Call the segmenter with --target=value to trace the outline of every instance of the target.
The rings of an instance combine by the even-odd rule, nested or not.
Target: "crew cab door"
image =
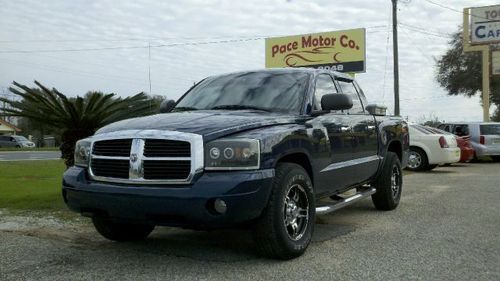
[[[342,190],[350,186],[367,180],[376,173],[379,161],[377,154],[378,147],[376,126],[374,117],[365,113],[357,91],[352,81],[348,81],[355,92],[349,93],[348,85],[342,85],[338,80],[336,84],[330,75],[326,74],[320,74],[316,79],[316,84],[313,102],[314,103],[313,110],[321,110],[321,97],[326,94],[339,93],[350,94],[353,99],[354,106],[351,110],[343,111],[334,111],[318,116],[315,121],[321,123],[326,130],[328,135],[330,151],[330,162],[320,169],[315,181],[316,192],[321,195],[332,193]],[[341,87],[346,87],[343,91]]]

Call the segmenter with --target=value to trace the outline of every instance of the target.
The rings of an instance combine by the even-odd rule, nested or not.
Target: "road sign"
[[[500,4],[495,6],[491,6],[470,8],[471,14],[471,44],[485,44],[500,43]]]
[[[366,53],[365,50],[365,28],[356,29],[309,34],[307,34],[283,37],[267,38],[265,43],[266,47],[266,59],[265,64],[267,68],[286,67],[309,67],[330,69],[342,72],[365,72]]]

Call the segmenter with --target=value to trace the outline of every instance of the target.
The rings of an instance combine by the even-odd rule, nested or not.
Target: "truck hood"
[[[193,133],[202,135],[206,141],[243,131],[257,128],[267,126],[295,123],[305,118],[298,116],[284,114],[245,110],[232,111],[224,110],[209,110],[193,112],[193,111],[159,114],[149,116],[124,120],[110,124],[98,130],[95,135],[126,130],[143,130],[150,129],[175,131]]]

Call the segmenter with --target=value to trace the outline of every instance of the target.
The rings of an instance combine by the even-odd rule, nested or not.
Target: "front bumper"
[[[85,169],[77,167],[72,167],[65,172],[63,179],[63,198],[70,209],[88,216],[104,216],[119,221],[144,223],[157,225],[180,226],[196,228],[210,228],[240,224],[259,217],[267,204],[274,175],[274,169],[250,171],[218,172],[206,172],[193,181],[192,185],[167,185],[157,186],[127,185],[98,182],[89,180]],[[222,199],[226,203],[227,211],[223,214],[217,213],[213,208],[214,199]]]

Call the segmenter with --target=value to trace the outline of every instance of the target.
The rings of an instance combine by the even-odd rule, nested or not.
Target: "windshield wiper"
[[[180,111],[191,111],[198,110],[198,108],[190,107],[176,107],[172,110],[173,112]]]
[[[234,110],[244,110],[248,109],[253,110],[258,110],[262,111],[271,112],[271,110],[259,107],[254,106],[240,105],[221,105],[210,108],[213,110],[221,109]]]

